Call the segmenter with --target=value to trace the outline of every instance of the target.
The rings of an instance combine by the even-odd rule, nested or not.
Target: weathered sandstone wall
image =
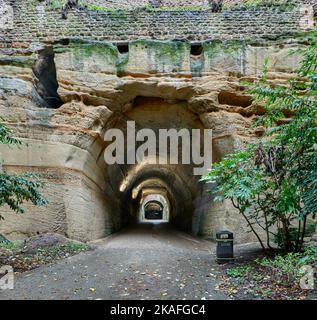
[[[206,11],[183,12],[145,11],[103,12],[70,12],[68,20],[61,20],[59,12],[51,11],[33,1],[10,1],[15,11],[14,29],[0,31],[0,114],[19,137],[28,142],[28,147],[9,149],[0,145],[0,153],[6,169],[15,172],[30,170],[41,173],[46,182],[45,193],[49,201],[48,208],[38,208],[28,205],[25,215],[17,216],[1,206],[5,219],[0,225],[0,232],[12,237],[23,237],[46,231],[60,232],[72,238],[86,241],[103,237],[119,230],[129,213],[131,192],[147,179],[154,177],[171,197],[172,214],[175,224],[196,234],[213,237],[218,228],[228,228],[236,233],[237,241],[251,241],[244,222],[228,203],[213,203],[196,177],[192,176],[192,166],[170,165],[153,167],[145,162],[135,166],[105,165],[103,154],[106,144],[102,139],[107,128],[123,128],[127,120],[135,120],[140,128],[147,126],[157,128],[163,124],[168,128],[213,128],[213,160],[218,161],[225,155],[243,147],[263,134],[263,128],[254,128],[252,125],[256,116],[263,113],[262,107],[245,92],[244,81],[260,76],[265,58],[269,57],[268,76],[271,82],[286,82],[297,68],[300,58],[299,54],[289,55],[289,51],[305,45],[305,35],[297,34],[310,26],[313,21],[311,11],[304,12],[299,8],[288,12],[276,10],[231,11],[216,14]],[[304,16],[308,23],[300,24]]]

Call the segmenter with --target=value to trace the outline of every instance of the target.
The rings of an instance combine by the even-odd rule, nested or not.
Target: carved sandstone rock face
[[[218,161],[227,154],[244,147],[263,133],[263,128],[253,128],[254,117],[264,111],[245,91],[244,79],[252,80],[260,71],[260,58],[265,55],[252,47],[248,49],[250,60],[244,62],[246,67],[244,77],[233,69],[241,63],[239,54],[220,64],[217,53],[217,66],[206,62],[203,76],[197,77],[190,70],[190,63],[184,63],[179,72],[172,72],[174,62],[162,55],[160,63],[154,63],[160,51],[165,52],[168,44],[152,44],[151,50],[142,46],[131,49],[123,76],[116,68],[120,53],[109,44],[81,44],[51,47],[31,54],[35,62],[32,73],[30,65],[16,66],[10,60],[0,67],[1,98],[0,109],[9,124],[19,136],[28,140],[29,148],[1,150],[6,164],[10,170],[17,171],[25,168],[43,173],[48,183],[46,192],[50,201],[48,208],[36,208],[26,206],[30,213],[18,219],[6,213],[5,223],[1,224],[1,231],[14,237],[21,237],[44,231],[59,232],[76,239],[89,240],[98,238],[117,230],[126,222],[136,219],[139,210],[136,204],[144,189],[159,189],[164,191],[171,206],[170,218],[173,223],[184,230],[210,235],[220,226],[238,230],[243,228],[243,222],[235,217],[233,209],[228,205],[219,208],[211,205],[205,197],[199,177],[193,176],[193,163],[186,165],[178,164],[154,165],[145,161],[135,165],[107,165],[102,155],[108,144],[102,139],[107,129],[114,128],[122,130],[125,136],[124,150],[128,149],[126,127],[127,121],[135,121],[137,129],[149,128],[155,131],[162,128],[213,129],[213,161]],[[269,72],[272,76],[272,82],[283,82],[289,75],[284,67],[277,68],[277,61],[283,60],[279,51],[272,47],[264,50],[278,54]],[[51,94],[60,104],[49,104]],[[134,61],[134,56],[144,57],[142,66],[140,60]],[[241,233],[237,238],[243,241],[248,239]],[[182,46],[178,46],[182,56],[186,56]],[[148,49],[155,55],[145,55]],[[139,66],[143,74],[136,75]],[[294,67],[298,59],[294,56]],[[253,57],[252,52],[257,55],[257,60]],[[179,155],[183,151],[180,144]]]
[[[253,127],[254,119],[264,112],[262,101],[254,101],[246,91],[244,81],[252,81],[260,76],[265,58],[269,56],[268,79],[273,83],[285,83],[296,69],[300,56],[288,56],[288,51],[302,45],[300,40],[293,39],[283,40],[284,35],[294,36],[301,28],[298,23],[301,18],[299,10],[283,11],[279,9],[258,8],[258,14],[243,10],[214,13],[210,10],[180,11],[146,11],[128,10],[117,12],[102,12],[70,10],[66,20],[60,18],[60,13],[28,0],[15,3],[15,26],[12,31],[4,30],[4,38],[0,37],[0,113],[16,134],[28,143],[28,148],[10,149],[0,146],[0,152],[8,171],[17,172],[28,170],[41,173],[46,182],[45,192],[50,204],[44,208],[36,208],[26,204],[27,214],[17,217],[9,213],[8,208],[0,207],[6,219],[0,226],[0,232],[12,238],[21,238],[43,232],[55,232],[83,241],[101,238],[119,229],[126,224],[137,219],[142,198],[146,192],[158,192],[163,195],[169,205],[169,218],[171,223],[184,230],[212,237],[217,229],[230,229],[236,233],[237,241],[251,241],[245,230],[244,222],[238,218],[230,203],[215,204],[211,201],[198,177],[193,175],[193,159],[187,164],[154,164],[146,158],[135,164],[107,164],[104,160],[104,151],[110,143],[103,140],[107,129],[121,129],[124,139],[122,146],[126,153],[131,147],[126,121],[135,121],[136,129],[193,129],[213,129],[212,161],[219,161],[227,154],[242,148],[264,134],[264,129]]]

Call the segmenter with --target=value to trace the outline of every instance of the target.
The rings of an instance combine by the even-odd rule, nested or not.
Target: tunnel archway
[[[162,203],[158,201],[153,200],[148,202],[144,205],[143,204],[144,212],[144,220],[162,220],[163,218],[163,209],[164,207]]]
[[[146,156],[135,164],[121,164],[107,165],[106,168],[108,179],[113,189],[119,193],[122,226],[140,221],[140,204],[144,195],[155,194],[160,194],[165,198],[168,205],[168,218],[159,219],[172,224],[178,228],[190,232],[193,230],[194,201],[199,196],[202,191],[202,183],[198,182],[200,177],[193,175],[193,162],[181,164],[182,148],[182,144],[180,140],[179,148],[177,156],[180,163],[173,162],[173,154],[168,154],[169,161],[165,164],[159,164],[159,159]],[[173,129],[180,130],[186,128],[189,132],[193,129],[200,129],[202,136],[204,127],[200,120],[198,115],[194,114],[188,107],[187,102],[183,100],[175,100],[152,97],[146,97],[138,96],[127,104],[121,114],[116,113],[114,128],[121,129],[125,134],[125,151],[129,152],[127,125],[127,121],[135,121],[136,131],[144,128],[153,130],[158,135],[159,129]],[[201,138],[201,146],[205,142]]]
[[[196,195],[194,191],[186,184],[186,177],[180,177],[184,174],[178,168],[179,173],[172,167],[161,165],[156,165],[141,163],[130,170],[129,175],[123,180],[119,189],[121,190],[120,197],[123,224],[138,222],[138,215],[140,202],[142,202],[142,197],[147,194],[155,194],[159,193],[164,196],[169,205],[169,215],[168,222],[186,231],[191,231],[192,214],[194,210],[193,201]]]
[[[147,190],[148,194],[144,193],[141,200],[140,205],[138,221],[142,223],[147,222],[162,222],[166,223],[169,222],[170,216],[170,207],[169,202],[163,192],[159,193],[153,193],[156,192],[161,192],[158,190]]]

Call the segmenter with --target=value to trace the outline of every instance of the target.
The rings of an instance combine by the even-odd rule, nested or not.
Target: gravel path
[[[113,299],[226,299],[225,295],[215,289],[218,283],[217,276],[220,272],[215,262],[215,245],[211,243],[174,230],[165,225],[140,225],[140,226],[126,230],[109,238],[95,243],[96,249],[61,261],[56,264],[44,266],[32,271],[16,276],[15,289],[0,292],[0,299]]]

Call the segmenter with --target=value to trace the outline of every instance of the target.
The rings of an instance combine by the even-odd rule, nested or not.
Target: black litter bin
[[[224,263],[229,262],[234,260],[233,239],[234,239],[233,234],[232,232],[228,231],[220,231],[216,233],[217,249],[216,248],[217,262],[220,263]]]

